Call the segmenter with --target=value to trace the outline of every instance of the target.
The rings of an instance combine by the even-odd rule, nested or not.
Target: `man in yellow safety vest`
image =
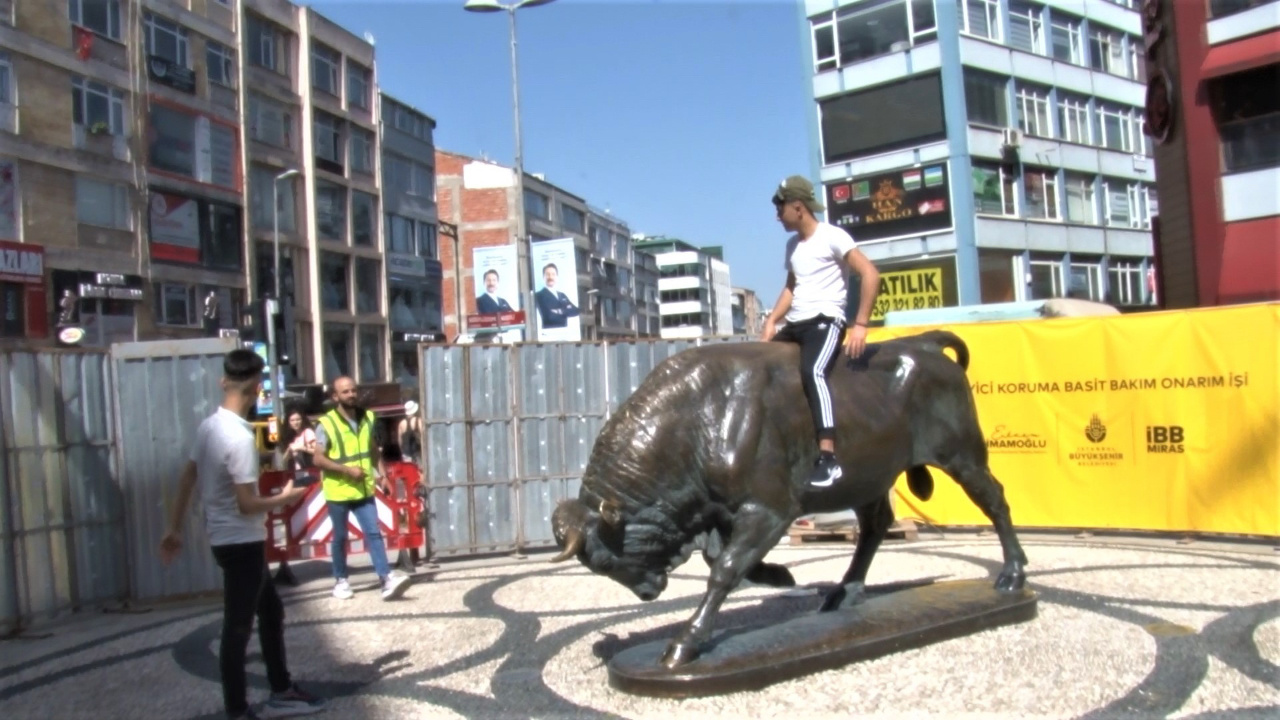
[[[378,523],[377,509],[374,497],[375,478],[382,478],[381,440],[376,432],[374,415],[357,404],[356,384],[352,378],[343,376],[333,382],[334,408],[320,418],[315,428],[316,440],[315,465],[321,469],[322,488],[332,525],[331,555],[335,586],[333,592],[334,598],[349,599],[354,595],[347,577],[346,550],[348,517],[353,513],[361,530],[375,570],[381,582],[383,600],[389,600],[401,596],[408,585],[408,576],[390,571],[384,542]]]

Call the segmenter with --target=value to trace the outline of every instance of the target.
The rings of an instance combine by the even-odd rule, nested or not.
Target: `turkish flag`
[[[850,198],[851,190],[848,184],[836,185],[832,190],[832,196],[834,201],[840,203],[847,202]]]
[[[74,36],[77,57],[83,61],[88,59],[90,55],[93,42],[93,32],[81,27],[74,27]]]

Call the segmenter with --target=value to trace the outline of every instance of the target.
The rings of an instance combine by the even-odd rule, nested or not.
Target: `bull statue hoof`
[[[818,612],[829,612],[842,609],[846,609],[862,603],[867,599],[864,583],[857,582],[846,585],[839,585],[826,595]]]
[[[1024,589],[1026,581],[1026,573],[1021,563],[1015,563],[1004,568],[997,578],[994,586],[997,591],[1004,592],[1018,592]]]
[[[660,660],[661,664],[668,669],[673,669],[693,661],[700,655],[699,651],[693,644],[681,641],[672,640],[668,645]]]

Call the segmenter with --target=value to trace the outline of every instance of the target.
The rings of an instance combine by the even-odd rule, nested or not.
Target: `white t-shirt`
[[[790,308],[785,317],[786,322],[799,322],[822,314],[844,322],[847,299],[847,274],[849,269],[844,259],[846,254],[857,246],[852,237],[843,229],[825,222],[820,222],[814,233],[808,239],[802,240],[797,232],[787,242],[785,268],[795,275],[796,283]]]
[[[215,413],[204,420],[198,428],[190,457],[197,470],[197,480],[203,503],[206,526],[210,544],[215,546],[266,541],[265,514],[246,515],[240,512],[235,493],[234,485],[258,482],[259,469],[258,454],[251,426],[246,420],[230,410],[220,407]]]

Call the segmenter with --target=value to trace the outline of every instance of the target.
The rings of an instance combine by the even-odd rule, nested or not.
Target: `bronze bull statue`
[[[846,607],[864,598],[864,584],[871,561],[894,519],[888,497],[895,479],[906,471],[911,492],[926,500],[933,490],[929,464],[947,472],[995,525],[1005,560],[994,587],[1012,592],[1023,588],[1027,560],[1014,531],[1003,488],[989,471],[986,445],[967,378],[968,350],[962,339],[947,331],[933,331],[870,345],[859,359],[840,362],[829,378],[837,416],[837,454],[845,475],[830,488],[809,489],[804,479],[816,455],[814,430],[801,385],[797,346],[783,343],[716,344],[687,350],[662,362],[607,422],[595,442],[578,498],[561,502],[551,517],[555,538],[562,551],[552,561],[577,557],[585,566],[626,586],[645,602],[659,597],[669,576],[705,540],[710,573],[707,592],[689,622],[667,647],[661,661],[670,668],[693,660],[711,636],[713,619],[727,596],[743,579],[779,587],[796,584],[787,568],[761,562],[799,515],[855,509],[860,523],[860,537],[842,584],[824,598],[823,611]]]

